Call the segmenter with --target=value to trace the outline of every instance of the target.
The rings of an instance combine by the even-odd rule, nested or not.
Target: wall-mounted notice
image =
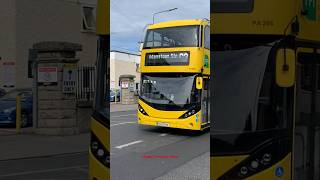
[[[58,82],[57,77],[57,67],[38,67],[38,82],[41,83],[56,83]]]
[[[76,64],[65,64],[63,70],[63,93],[75,93],[76,91],[77,75],[77,68]]]
[[[129,85],[129,82],[126,81],[121,83],[121,88],[124,89],[128,89]]]

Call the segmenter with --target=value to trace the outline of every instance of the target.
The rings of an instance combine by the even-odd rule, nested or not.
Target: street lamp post
[[[166,10],[158,12],[157,12],[153,14],[153,23],[154,25],[155,15],[156,15],[161,13],[173,11],[179,9],[177,8],[173,8],[171,9]]]

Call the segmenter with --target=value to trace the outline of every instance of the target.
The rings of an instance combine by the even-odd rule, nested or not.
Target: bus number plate
[[[169,127],[169,123],[167,123],[157,122],[157,126],[165,127]]]

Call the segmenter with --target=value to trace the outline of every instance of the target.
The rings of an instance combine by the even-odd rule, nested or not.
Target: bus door
[[[311,180],[320,179],[319,173],[320,169],[319,163],[320,159],[319,155],[320,141],[320,54],[313,53],[298,53],[297,75],[296,98],[296,108],[295,135],[294,150],[295,154],[294,159],[295,169],[294,180],[306,179]]]
[[[294,93],[293,88],[283,88],[278,86],[275,81],[275,62],[273,56],[274,50],[269,46],[257,46],[244,49],[227,51],[217,51],[212,54],[215,61],[215,73],[213,83],[214,97],[212,111],[214,113],[213,124],[211,131],[211,155],[212,179],[291,179],[292,139],[293,105]]]
[[[209,102],[210,101],[209,94],[210,94],[209,89],[209,79],[207,78],[203,78],[203,86],[201,98],[201,107],[202,115],[201,113],[202,117],[202,123],[206,123],[210,122],[209,115],[209,107],[210,109]]]

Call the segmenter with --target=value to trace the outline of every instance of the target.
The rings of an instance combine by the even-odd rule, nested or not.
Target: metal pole
[[[158,12],[154,13],[153,14],[153,23],[154,25],[155,16],[156,14],[160,14],[161,13],[173,11],[179,9],[177,8],[174,8],[170,9]]]

